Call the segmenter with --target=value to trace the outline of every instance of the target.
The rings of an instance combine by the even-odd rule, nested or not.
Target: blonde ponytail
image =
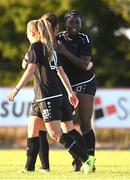
[[[41,38],[41,42],[45,44],[47,48],[48,51],[49,61],[51,61],[53,54],[53,48],[51,40],[52,35],[53,31],[51,30],[51,26],[50,22],[49,22],[45,19],[39,19],[38,24],[38,29],[40,33]]]

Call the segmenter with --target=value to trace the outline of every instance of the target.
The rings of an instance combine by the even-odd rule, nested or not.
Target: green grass
[[[71,156],[64,150],[50,150],[50,155],[51,173],[46,174],[42,174],[38,171],[40,166],[39,157],[36,166],[36,170],[35,172],[25,173],[20,173],[20,170],[23,169],[25,162],[26,158],[26,154],[25,150],[0,150],[0,179],[39,179],[60,180],[64,179],[65,180],[71,180],[69,179],[78,180],[84,180],[99,179],[106,180],[110,179],[123,180],[130,179],[130,151],[126,151],[114,150],[109,151],[105,150],[105,151],[101,150],[96,152],[96,165],[97,169],[96,173],[88,174],[90,175],[85,175],[81,172],[73,172],[71,165],[71,160],[72,162]]]

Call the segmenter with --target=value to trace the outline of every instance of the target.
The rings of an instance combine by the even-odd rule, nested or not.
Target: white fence
[[[98,89],[96,94],[95,105],[95,117],[94,126],[97,128],[130,128],[130,89],[122,88],[118,89]],[[0,125],[1,127],[6,126],[26,126],[28,121],[28,117],[31,105],[31,103],[34,97],[33,89],[31,88],[23,88],[16,97],[14,102],[9,102],[6,97],[10,89],[11,88],[6,88],[0,87]]]

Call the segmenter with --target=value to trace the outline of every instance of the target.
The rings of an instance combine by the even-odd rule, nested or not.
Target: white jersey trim
[[[83,33],[78,33],[81,35],[85,37],[86,37],[88,43],[90,43],[89,37],[87,35]]]
[[[46,98],[40,99],[35,99],[36,102],[41,102],[46,100],[55,98],[63,96],[63,94],[58,94],[60,95],[51,96]]]
[[[78,83],[71,86],[73,87],[84,84],[84,83],[88,83],[94,79],[95,75],[95,73],[92,77],[92,78],[89,79],[89,80],[81,82],[82,83]]]

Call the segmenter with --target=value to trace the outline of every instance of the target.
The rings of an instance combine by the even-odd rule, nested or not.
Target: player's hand
[[[77,97],[73,94],[72,94],[70,95],[69,96],[69,100],[72,106],[74,106],[75,109],[78,105],[79,101]]]
[[[66,49],[64,45],[62,43],[58,43],[56,50],[57,52],[64,55],[66,53]]]
[[[18,90],[15,88],[11,90],[7,96],[7,99],[10,101],[14,101],[15,96],[18,94]]]
[[[55,50],[57,50],[58,44],[58,43],[59,42],[56,41],[52,42],[52,45]]]
[[[93,66],[93,62],[91,61],[88,63],[87,70],[90,70]]]

